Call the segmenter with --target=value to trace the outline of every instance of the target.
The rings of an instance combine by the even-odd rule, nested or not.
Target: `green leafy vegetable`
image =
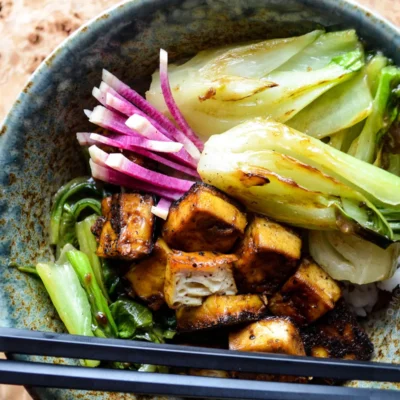
[[[109,297],[104,283],[104,277],[103,272],[102,263],[100,259],[96,253],[97,247],[97,243],[95,238],[91,231],[91,227],[93,226],[97,219],[97,215],[91,215],[82,221],[75,224],[76,234],[79,244],[80,251],[84,253],[88,256],[96,281],[100,288],[105,298],[109,301]],[[80,206],[74,206],[78,209],[83,206],[87,207],[87,200]]]
[[[92,318],[90,305],[87,297],[71,264],[68,262],[66,254],[71,251],[75,250],[72,245],[68,244],[63,249],[59,258],[56,263],[40,263],[36,265],[36,270],[42,281],[50,297],[52,302],[65,326],[70,334],[89,336],[94,336],[92,329]],[[89,360],[85,360],[83,365],[96,367],[95,366],[99,365],[99,361]]]
[[[15,263],[12,263],[8,266],[11,268],[16,268],[20,271],[31,275],[39,277],[39,275],[36,269],[36,266],[32,265],[22,265],[22,266]]]
[[[267,41],[233,47],[231,46],[200,53],[187,63],[171,69],[170,80],[174,98],[191,127],[206,140],[210,134],[223,132],[232,127],[252,118],[260,116],[269,116],[280,122],[288,121],[320,96],[335,86],[353,77],[364,66],[364,52],[353,30],[335,34],[324,34],[320,31],[315,31],[301,37]],[[363,99],[367,82],[361,80],[355,82],[353,90],[363,101],[359,104],[352,104],[352,109],[347,111],[347,127],[353,115],[355,123],[368,113],[370,95]],[[158,73],[155,73],[150,90],[146,94],[148,100],[162,112],[168,113],[161,91]],[[326,49],[318,57],[318,51],[325,45]],[[343,115],[346,110],[346,106],[341,106]],[[345,98],[342,102],[349,103],[349,99]]]
[[[83,192],[89,192],[96,196],[101,197],[103,193],[98,187],[92,178],[84,177],[79,177],[72,180],[60,188],[55,195],[51,213],[50,228],[50,243],[55,245],[59,244],[60,234],[60,226],[62,222],[62,217],[65,205],[68,199],[77,194]],[[67,210],[71,212],[73,210]]]
[[[78,276],[80,283],[86,292],[91,306],[92,316],[93,323],[97,325],[97,329],[95,331],[95,336],[106,337],[118,337],[118,330],[106,300],[97,282],[88,257],[83,251],[73,250],[66,253],[67,258]]]
[[[242,201],[251,210],[260,212],[280,221],[305,228],[318,230],[322,229],[339,230],[356,233],[383,246],[387,246],[391,240],[400,240],[400,179],[388,172],[343,153],[318,140],[271,120],[258,118],[238,126],[223,134],[212,136],[207,142],[198,166],[198,171],[205,182],[211,184]]]
[[[394,118],[388,112],[393,111],[388,107],[390,102],[393,88],[400,83],[400,68],[389,66],[382,69],[380,74],[379,83],[373,103],[372,111],[370,115],[367,119],[364,127],[359,137],[356,138],[349,150],[349,154],[359,159],[369,163],[374,163],[379,152],[379,146],[382,145],[382,138],[390,127]]]
[[[128,339],[133,338],[138,329],[153,328],[153,317],[151,311],[146,307],[129,299],[121,299],[112,304],[110,307],[111,312],[118,327],[118,336],[121,338]]]
[[[339,280],[345,280],[359,285],[366,284],[387,279],[391,277],[397,268],[397,261],[400,254],[400,243],[393,244],[385,250],[356,236],[351,235],[347,235],[337,231],[311,231],[309,235],[309,249],[312,256],[325,271],[333,278]]]

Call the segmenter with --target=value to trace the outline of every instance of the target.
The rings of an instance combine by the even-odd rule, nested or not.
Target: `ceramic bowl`
[[[100,83],[102,67],[106,68],[137,88],[144,91],[149,83],[149,76],[157,66],[159,48],[167,49],[172,60],[191,55],[202,49],[237,41],[299,35],[322,25],[330,29],[355,28],[370,48],[379,48],[400,65],[400,33],[396,28],[372,13],[349,2],[338,0],[138,0],[118,5],[90,22],[70,37],[41,64],[15,103],[0,130],[0,326],[60,332],[64,330],[41,283],[7,266],[13,261],[31,264],[52,258],[52,253],[47,241],[51,197],[58,187],[70,179],[84,173],[84,167],[75,138],[75,132],[90,129],[82,110],[96,105],[91,96],[92,87]],[[400,363],[400,333],[399,302],[395,298],[388,308],[372,316],[366,324],[366,328],[375,345],[376,351],[375,360]],[[51,389],[30,388],[32,395],[42,400],[58,399],[66,400],[82,398],[93,400],[134,399],[141,396]],[[350,386],[396,388],[397,385],[365,382],[351,382]],[[74,363],[74,360],[54,359],[59,363]],[[34,360],[53,361],[37,357],[29,357]],[[17,359],[27,359],[22,356],[12,355]]]

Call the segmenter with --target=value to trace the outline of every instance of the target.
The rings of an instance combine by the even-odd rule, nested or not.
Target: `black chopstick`
[[[162,365],[174,367],[193,368],[289,375],[318,377],[345,380],[364,380],[394,382],[400,382],[400,365],[383,363],[353,361],[347,360],[323,359],[263,353],[254,353],[205,348],[114,339],[108,339],[14,329],[10,328],[0,328],[0,352],[75,358],[94,359],[108,361],[118,361]]]
[[[349,399],[377,399],[382,400],[399,398],[398,391],[394,391],[370,389],[359,389],[343,387],[330,387],[318,385],[311,385],[213,378],[128,371],[78,367],[60,365],[0,360],[0,382],[6,384],[25,385],[39,387],[47,387],[134,393],[204,398],[251,399],[310,400],[322,399],[326,400]]]

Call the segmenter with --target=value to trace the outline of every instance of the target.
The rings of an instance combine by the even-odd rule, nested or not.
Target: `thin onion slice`
[[[171,177],[145,168],[131,161],[122,154],[113,153],[108,155],[106,162],[105,162],[108,167],[131,176],[136,179],[146,182],[155,186],[174,190],[187,191],[193,186],[194,182],[182,179]]]
[[[98,164],[91,159],[89,162],[93,178],[100,180],[107,183],[131,189],[145,192],[154,194],[166,199],[173,200],[177,200],[184,194],[179,191],[175,191],[167,189],[163,189],[134,179],[124,174],[107,167],[102,166]]]
[[[157,205],[151,207],[151,212],[155,215],[164,220],[166,220],[168,216],[170,207],[172,203],[172,202],[164,198],[161,198]]]
[[[170,120],[148,102],[134,90],[121,81],[107,70],[103,69],[103,81],[105,82],[121,95],[138,107],[150,117],[155,120],[172,135],[175,140],[182,143],[189,154],[197,161],[200,157],[200,152],[191,140],[182,132],[177,129]]]
[[[134,150],[138,147],[152,151],[167,153],[175,153],[182,149],[182,144],[174,142],[166,142],[144,139],[146,138],[128,136],[120,135],[113,135],[111,138],[94,133],[90,137],[91,141],[97,142],[123,149]]]
[[[86,146],[95,144],[94,143],[94,141],[90,139],[91,132],[77,132],[76,135],[78,141],[81,146]]]
[[[161,88],[165,102],[171,114],[179,127],[183,132],[196,146],[201,152],[204,147],[203,143],[194,132],[190,127],[180,110],[175,101],[173,97],[169,81],[168,72],[168,53],[164,50],[160,48],[160,78]]]

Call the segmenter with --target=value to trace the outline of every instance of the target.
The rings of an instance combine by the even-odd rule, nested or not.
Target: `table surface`
[[[0,35],[1,39],[0,54],[0,121],[3,119],[27,80],[41,62],[53,49],[82,24],[109,7],[121,2],[117,0],[65,0],[61,1],[55,0],[6,0],[0,2]],[[400,26],[400,0],[353,0],[376,11],[394,23]],[[22,388],[0,385],[0,400],[26,400],[30,398]]]

